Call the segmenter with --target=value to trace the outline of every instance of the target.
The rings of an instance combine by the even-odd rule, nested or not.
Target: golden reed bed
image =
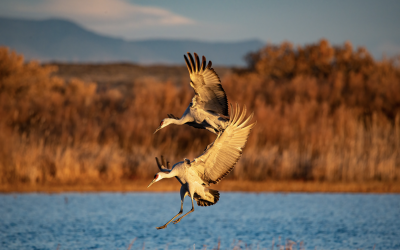
[[[230,69],[221,74],[222,85],[231,103],[239,102],[254,111],[257,124],[250,136],[243,155],[234,170],[222,184],[221,190],[278,191],[307,191],[396,192],[400,177],[400,56],[377,61],[363,48],[354,49],[349,43],[339,46],[331,46],[325,39],[317,43],[296,48],[290,44],[270,45],[248,56],[249,67],[245,69]],[[60,65],[60,73],[54,65],[43,65],[33,62],[25,63],[23,57],[0,47],[0,186],[4,191],[101,190],[142,190],[142,185],[137,180],[149,180],[158,171],[154,158],[163,155],[172,163],[197,156],[215,139],[215,135],[186,126],[170,126],[165,130],[153,135],[160,122],[169,113],[179,116],[183,113],[193,95],[185,66],[146,67],[126,64],[94,65],[76,65],[66,74],[61,71],[69,67]],[[229,185],[232,180],[244,180],[243,184]],[[85,183],[110,183],[92,187]],[[206,55],[212,61],[212,55]]]

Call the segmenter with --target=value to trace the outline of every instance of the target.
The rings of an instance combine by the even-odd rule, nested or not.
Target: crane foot
[[[157,231],[158,230],[166,228],[166,225],[160,227],[156,227]]]
[[[181,219],[180,217],[179,219],[178,219],[172,222],[175,224],[179,223]]]

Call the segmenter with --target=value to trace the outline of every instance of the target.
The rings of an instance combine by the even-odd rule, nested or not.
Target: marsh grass
[[[249,68],[225,72],[222,83],[231,103],[237,102],[254,112],[257,125],[252,132],[241,160],[227,179],[243,181],[291,181],[338,182],[372,182],[397,183],[400,176],[400,80],[399,57],[376,62],[364,48],[354,50],[349,43],[336,47],[330,46],[327,41],[323,40],[318,43],[296,48],[290,44],[268,45],[261,50],[248,56]],[[23,57],[5,48],[0,48],[0,185],[24,184],[29,185],[56,185],[119,184],[151,178],[157,170],[154,160],[155,156],[165,155],[170,162],[177,162],[185,157],[192,159],[200,154],[216,137],[206,131],[194,129],[187,126],[171,126],[153,135],[161,120],[169,113],[181,116],[191,99],[193,92],[187,83],[189,78],[181,77],[184,67],[174,69],[174,76],[169,78],[168,71],[147,71],[149,76],[156,72],[163,77],[145,77],[138,72],[129,83],[120,64],[117,79],[112,79],[115,65],[111,65],[108,85],[103,71],[99,72],[96,80],[105,79],[103,83],[91,82],[91,78],[86,75],[83,80],[73,77],[73,70],[67,75],[57,75],[57,67],[50,65],[41,65],[36,62],[24,63]]]

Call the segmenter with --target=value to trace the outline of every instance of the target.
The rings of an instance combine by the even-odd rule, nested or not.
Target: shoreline
[[[355,193],[400,194],[400,182],[358,182],[331,182],[299,181],[270,181],[256,182],[232,180],[225,180],[216,185],[212,185],[211,188],[224,192],[282,192],[305,193]],[[179,192],[180,185],[175,179],[167,180],[154,184],[150,188],[146,188],[151,181],[151,179],[147,180],[137,180],[132,182],[116,183],[75,184],[24,184],[0,185],[0,193],[54,193],[77,192]]]

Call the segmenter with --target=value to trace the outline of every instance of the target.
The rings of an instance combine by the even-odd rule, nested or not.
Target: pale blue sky
[[[356,0],[318,1],[314,0],[300,1],[271,1],[251,0],[247,1],[227,0],[213,1],[209,0],[195,1],[181,0],[177,1],[155,0],[67,0],[2,0],[0,4],[0,16],[11,17],[43,19],[48,18],[62,18],[74,21],[91,30],[104,34],[131,40],[153,38],[184,39],[193,39],[207,41],[234,41],[252,39],[259,39],[266,42],[278,43],[286,40],[298,45],[315,42],[322,38],[326,38],[333,44],[341,44],[348,40],[355,46],[365,46],[374,56],[379,57],[384,53],[388,55],[400,54],[400,1],[390,0],[375,1],[367,0]]]

